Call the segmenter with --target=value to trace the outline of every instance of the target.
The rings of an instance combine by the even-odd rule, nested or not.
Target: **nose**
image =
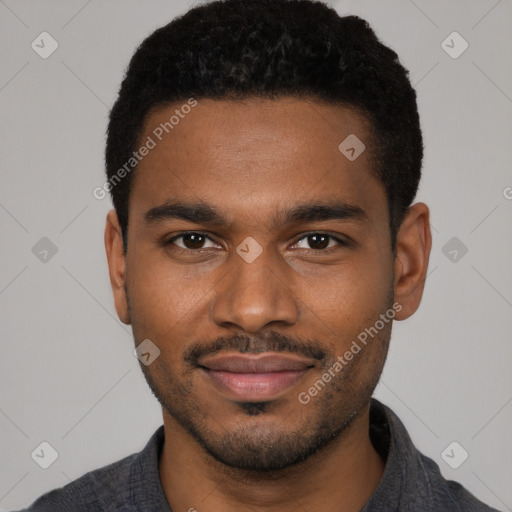
[[[277,323],[288,325],[296,324],[299,314],[299,309],[288,273],[291,268],[277,255],[266,249],[250,264],[235,253],[231,257],[229,263],[232,267],[225,278],[217,285],[211,305],[211,312],[214,322],[219,326],[230,328],[237,327],[245,332],[256,333],[269,324]]]

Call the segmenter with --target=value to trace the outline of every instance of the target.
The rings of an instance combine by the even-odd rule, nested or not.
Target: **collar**
[[[391,512],[419,507],[423,510],[433,510],[432,486],[425,462],[415,447],[403,424],[393,411],[373,397],[370,403],[370,438],[376,450],[386,461],[384,473],[379,485],[361,512],[375,512],[384,510]],[[165,437],[164,427],[162,424],[154,433],[144,448],[134,460],[130,471],[129,482],[131,503],[136,504],[138,511],[156,510],[164,512],[172,512],[165,497],[159,474],[159,461]]]
[[[414,445],[404,425],[395,413],[389,408],[377,400],[372,398],[370,405],[370,438],[376,450],[386,461],[385,469],[381,480],[377,488],[361,512],[375,512],[385,510],[389,512],[408,510],[418,510],[427,511],[434,510],[433,486],[432,477],[436,476],[435,468],[426,466],[427,459],[423,457]]]
[[[161,425],[154,433],[149,440],[144,448],[135,459],[132,465],[129,478],[130,496],[131,503],[135,504],[137,512],[145,512],[152,510],[163,512],[172,512],[165,496],[161,482],[159,472],[159,462],[165,436],[164,425]]]

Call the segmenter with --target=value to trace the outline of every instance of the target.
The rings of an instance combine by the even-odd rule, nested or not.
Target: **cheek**
[[[131,308],[132,327],[137,339],[153,336],[155,340],[175,337],[178,331],[185,330],[195,318],[204,318],[208,311],[211,293],[214,289],[215,283],[212,275],[205,275],[200,278],[191,278],[185,266],[171,266],[165,257],[147,257],[134,255],[135,264],[127,266],[128,295]]]
[[[378,261],[374,258],[358,259],[353,259],[335,267],[330,267],[322,276],[318,275],[308,278],[303,275],[301,279],[296,282],[301,284],[298,293],[306,313],[311,310],[325,327],[335,333],[347,333],[353,329],[363,327],[370,322],[373,324],[380,314],[384,312],[388,306],[390,295],[390,284],[392,280],[388,263],[384,264],[382,260]]]

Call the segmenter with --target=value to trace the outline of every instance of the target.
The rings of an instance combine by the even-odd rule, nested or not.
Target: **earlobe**
[[[115,307],[119,318],[123,323],[127,324],[131,323],[128,307],[125,282],[126,276],[126,259],[123,253],[123,240],[122,231],[115,210],[110,210],[107,215],[104,237],[105,246],[108,263],[110,280],[114,298]]]
[[[403,320],[411,316],[418,309],[423,293],[431,248],[431,235],[429,219],[429,209],[425,203],[416,203],[408,209],[397,235],[395,265],[394,297],[395,301],[401,304],[402,308],[394,317],[398,320]]]

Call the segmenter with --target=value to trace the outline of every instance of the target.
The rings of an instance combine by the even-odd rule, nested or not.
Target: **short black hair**
[[[141,43],[132,57],[122,82],[118,97],[110,113],[105,157],[108,188],[122,228],[124,251],[127,247],[129,199],[135,164],[132,172],[119,173],[136,151],[147,114],[157,108],[173,102],[206,99],[244,99],[255,97],[274,99],[287,96],[312,98],[321,102],[351,107],[362,113],[371,124],[372,171],[385,187],[390,221],[391,247],[395,251],[396,236],[404,215],[416,195],[421,175],[423,145],[415,91],[410,83],[407,70],[402,66],[396,53],[380,42],[373,30],[365,20],[354,15],[340,17],[336,11],[319,1],[303,0],[218,0],[197,6],[154,32]]]

